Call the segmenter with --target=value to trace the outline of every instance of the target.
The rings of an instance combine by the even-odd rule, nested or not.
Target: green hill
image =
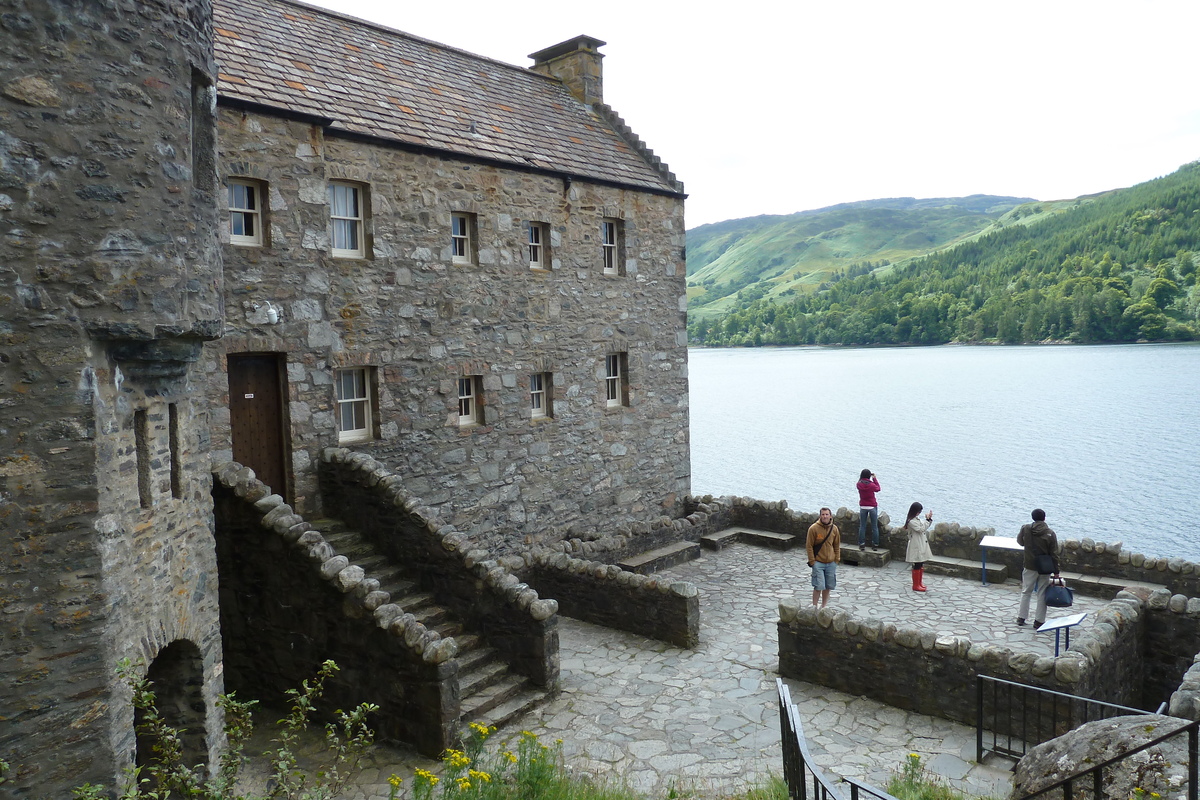
[[[816,290],[836,275],[856,274],[926,254],[965,240],[989,228],[1006,212],[1030,199],[976,195],[971,197],[926,199],[898,198],[850,203],[784,216],[762,216],[700,226],[687,233],[689,312],[698,317],[724,314],[742,302],[760,297],[781,298]]]
[[[792,344],[933,344],[951,342],[1028,342],[1051,341],[1104,342],[1200,339],[1200,291],[1196,284],[1195,251],[1200,251],[1200,165],[1197,161],[1170,175],[1129,188],[1068,201],[1026,203],[1006,211],[983,229],[931,254],[889,267],[867,264],[832,274],[814,290],[784,297],[770,291],[770,277],[728,295],[722,315],[698,313],[688,321],[692,344],[723,345]],[[696,278],[714,267],[719,258],[710,258],[695,267]],[[736,232],[738,221],[707,227]],[[738,248],[734,241],[723,252]]]

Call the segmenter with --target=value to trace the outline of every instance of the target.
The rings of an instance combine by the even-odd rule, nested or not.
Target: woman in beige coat
[[[927,533],[932,521],[932,511],[927,511],[923,520],[920,516],[924,506],[918,502],[913,502],[910,507],[904,527],[908,535],[908,541],[905,560],[911,564],[913,584],[912,588],[914,592],[923,592],[927,591],[923,582],[924,562],[932,558],[932,553],[929,546]]]

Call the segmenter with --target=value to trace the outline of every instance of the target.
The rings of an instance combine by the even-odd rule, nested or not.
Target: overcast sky
[[[971,0],[746,0],[720,4],[651,0],[607,0],[603,3],[477,0],[437,3],[402,0],[323,0],[316,4],[512,64],[529,66],[528,54],[583,33],[604,40],[604,97],[686,185],[688,226],[762,214],[784,214],[850,201],[900,196],[935,197],[980,193],[1060,200],[1156,178],[1200,157],[1200,0],[1008,0],[1002,3]]]

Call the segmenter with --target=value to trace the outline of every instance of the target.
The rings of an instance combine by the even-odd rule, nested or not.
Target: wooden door
[[[229,396],[233,460],[252,469],[260,480],[271,487],[273,492],[288,498],[286,464],[287,442],[285,430],[284,397],[280,356],[269,353],[228,355]]]

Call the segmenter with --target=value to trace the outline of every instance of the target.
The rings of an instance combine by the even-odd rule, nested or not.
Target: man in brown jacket
[[[832,521],[832,513],[828,507],[820,508],[819,519],[810,526],[807,533],[807,550],[808,564],[812,569],[813,605],[817,606],[820,598],[820,607],[824,607],[828,604],[830,591],[836,588],[836,566],[840,559],[840,531]]]

